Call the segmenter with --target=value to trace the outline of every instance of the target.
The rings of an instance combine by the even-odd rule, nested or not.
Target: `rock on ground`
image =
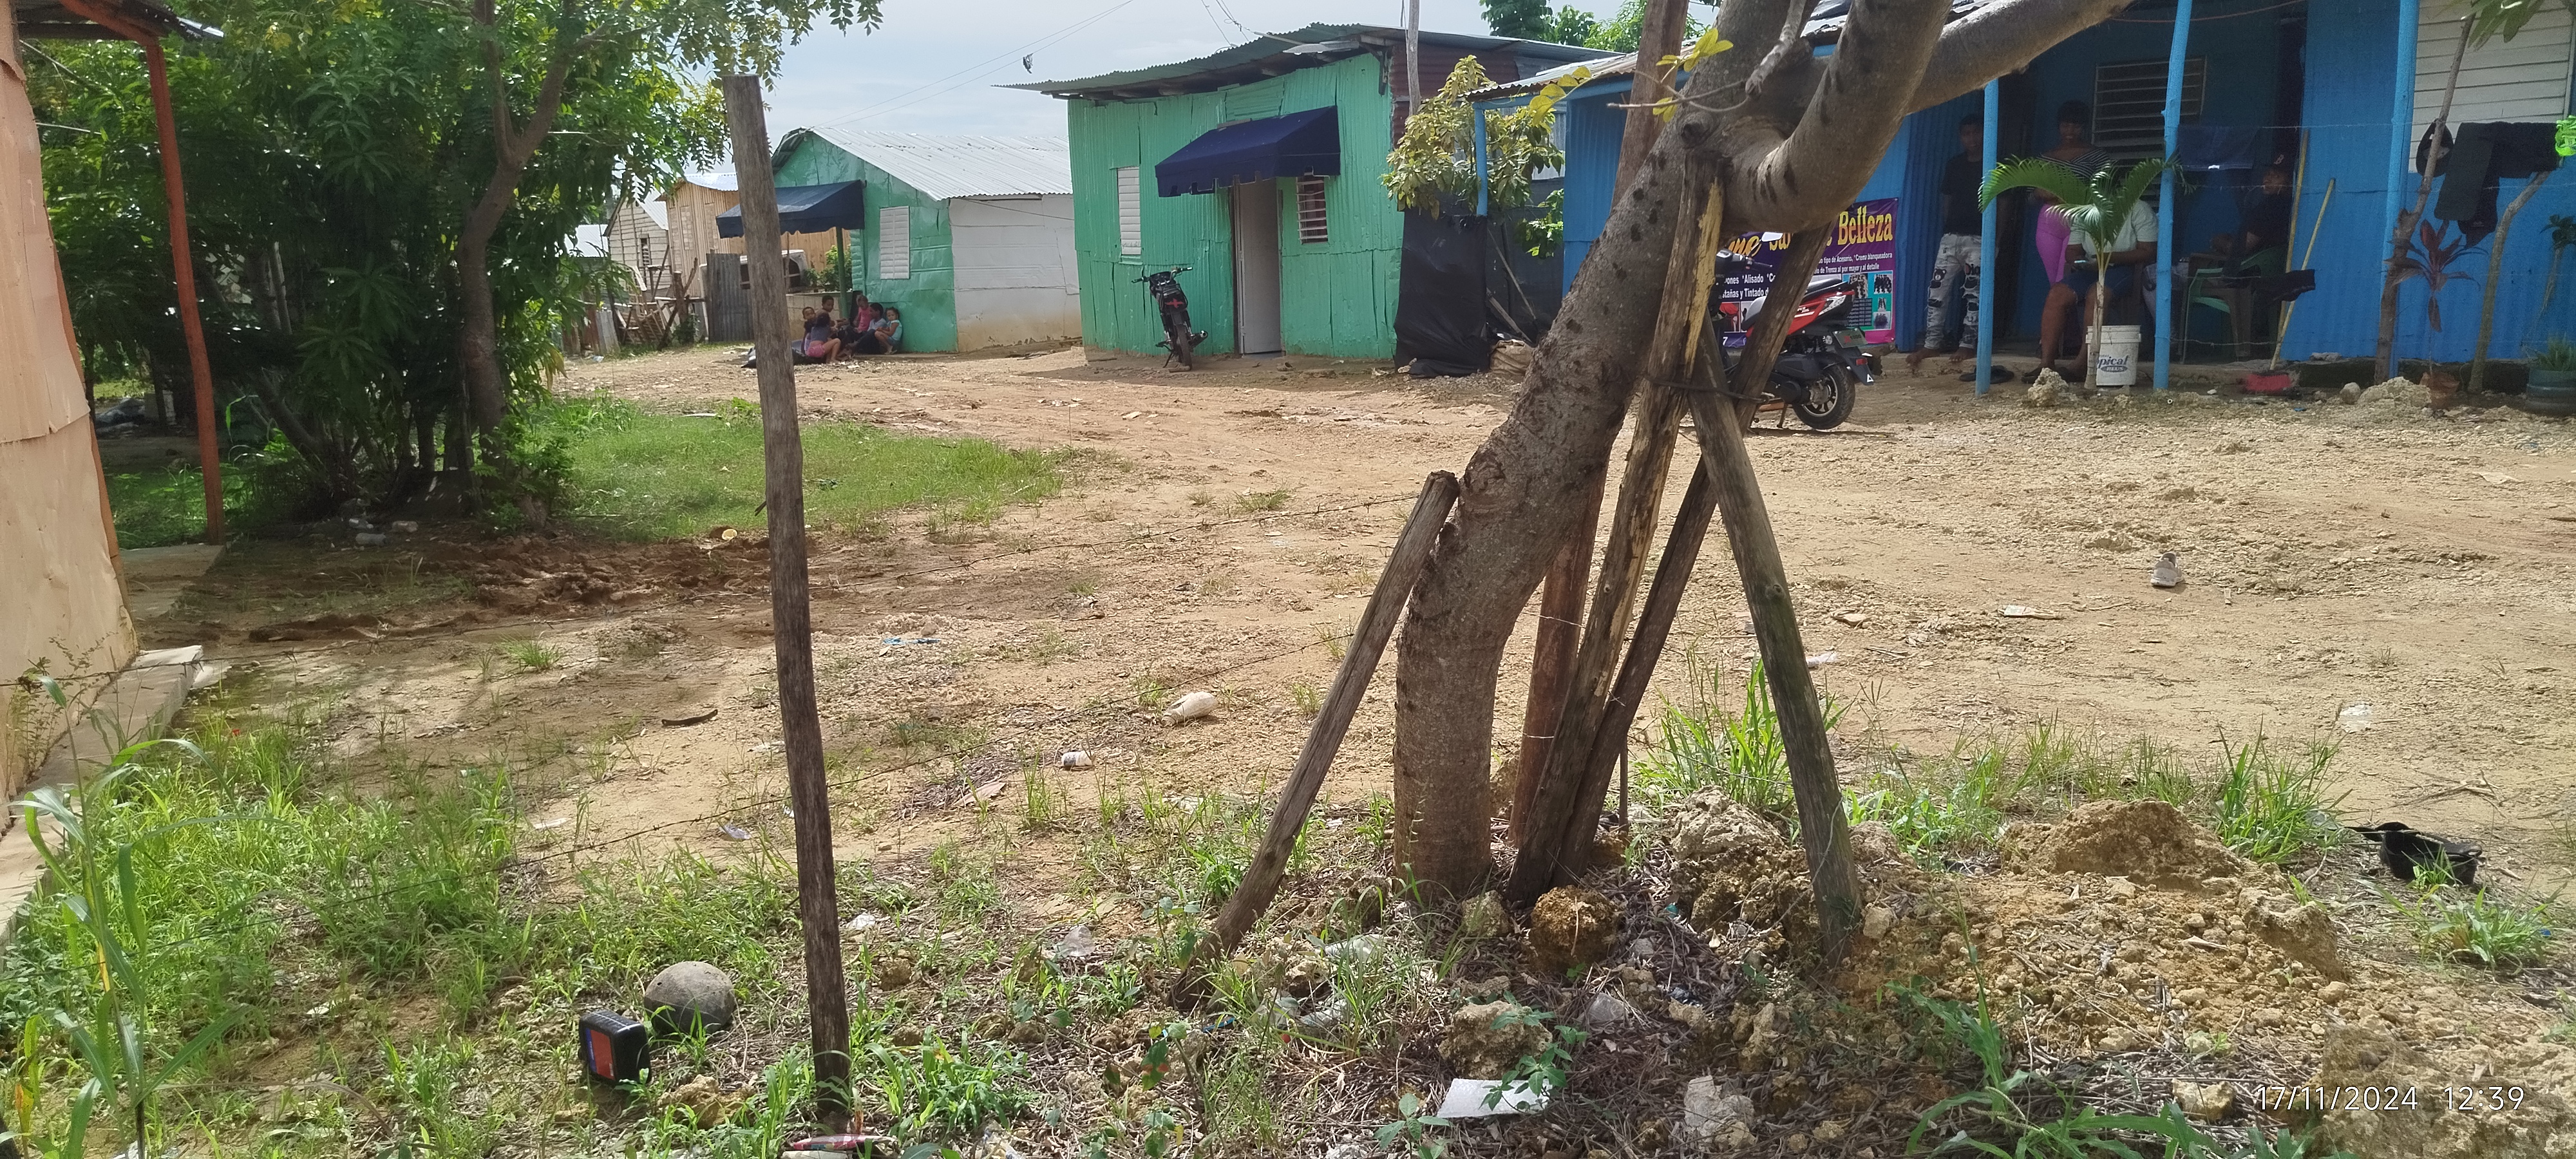
[[[1510,913],[1499,895],[1489,891],[1470,900],[1462,908],[1460,923],[1460,934],[1471,939],[1488,939],[1508,933],[1513,929],[1513,923]]]
[[[733,979],[721,969],[703,961],[683,961],[666,967],[647,984],[642,995],[657,1033],[668,1034],[688,1033],[693,1027],[711,1033],[729,1028],[735,1016],[736,1004]]]
[[[2365,1091],[2412,1090],[2417,1106],[2373,1109],[2368,1105],[2292,1115],[2317,1121],[2319,1143],[2341,1147],[2361,1156],[2431,1159],[2565,1159],[2576,1154],[2576,1050],[2537,1041],[2500,1049],[2474,1045],[2453,1049],[2422,1050],[2385,1031],[2344,1024],[2328,1030],[2319,1069],[2310,1086],[2332,1092],[2339,1101]],[[2485,1102],[2492,1087],[2506,1092],[2499,1105]],[[2471,1110],[2445,1106],[2446,1101],[2476,1101]]]
[[[1750,1135],[1744,1124],[1753,1114],[1753,1103],[1747,1095],[1722,1089],[1713,1076],[1704,1075],[1693,1079],[1685,1086],[1681,1133],[1686,1142],[1705,1147],[1733,1134]]]
[[[1541,970],[1559,976],[1584,969],[1608,956],[1621,925],[1621,915],[1616,903],[1597,891],[1576,887],[1562,887],[1543,895],[1532,912],[1529,940],[1533,957]]]
[[[2253,871],[2252,864],[2226,850],[2212,834],[2189,821],[2178,808],[2161,800],[2095,802],[2080,806],[2038,840],[2032,859],[2041,871],[2124,876],[2141,883],[2174,888],[2193,888],[2212,878],[2237,878]]]
[[[2039,372],[2025,392],[2023,402],[2026,407],[2051,408],[2059,405],[2062,396],[2068,385],[2065,379],[2054,370],[2044,369]]]
[[[2358,401],[2363,404],[2385,403],[2400,406],[2421,407],[2429,405],[2431,393],[2427,387],[2401,377],[2394,377],[2381,383],[2360,391]]]
[[[1456,1011],[1437,1051],[1466,1078],[1499,1079],[1508,1077],[1521,1059],[1548,1046],[1550,1033],[1535,1012],[1506,1000],[1463,1007]]]
[[[2298,903],[2294,898],[2250,889],[2245,891],[2244,919],[2248,928],[2282,954],[2333,980],[2348,977],[2339,953],[2335,929],[2328,914],[2319,905]]]

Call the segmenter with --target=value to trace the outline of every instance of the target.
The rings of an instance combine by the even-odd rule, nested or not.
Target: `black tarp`
[[[833,184],[777,187],[776,192],[782,234],[803,234],[820,233],[837,228],[857,230],[865,226],[861,181],[853,180]],[[738,205],[717,215],[717,228],[721,237],[732,238],[744,236],[741,211]]]
[[[1488,364],[1493,340],[1486,289],[1488,219],[1468,216],[1436,216],[1418,212],[1405,214],[1395,323],[1396,360],[1411,363],[1415,377],[1460,376],[1482,372]]]
[[[1451,213],[1436,217],[1422,213],[1405,214],[1395,328],[1397,362],[1410,362],[1414,376],[1461,376],[1485,371],[1497,338],[1518,338],[1535,344],[1552,322],[1561,298],[1562,256],[1532,257],[1521,240],[1521,220],[1535,210],[1490,217]]]

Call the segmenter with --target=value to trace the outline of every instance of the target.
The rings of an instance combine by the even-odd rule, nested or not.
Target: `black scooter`
[[[1165,337],[1158,345],[1166,348],[1170,356],[1177,358],[1183,370],[1194,368],[1193,353],[1195,346],[1207,338],[1206,332],[1191,330],[1187,297],[1175,275],[1192,269],[1186,265],[1148,274],[1134,281],[1145,283],[1150,298],[1158,310]]]

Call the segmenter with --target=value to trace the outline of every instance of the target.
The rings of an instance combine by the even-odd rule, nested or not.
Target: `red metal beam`
[[[63,7],[137,43],[143,49],[159,135],[177,303],[193,380],[206,520],[206,541],[219,544],[224,541],[221,470],[211,369],[198,304],[180,158],[165,58],[156,34],[89,0],[59,0]]]

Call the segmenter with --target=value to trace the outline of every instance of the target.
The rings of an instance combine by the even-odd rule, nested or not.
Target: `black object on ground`
[[[2483,851],[2477,844],[2451,840],[2418,831],[2400,822],[2386,822],[2376,826],[2356,828],[2354,832],[2379,845],[2380,861],[2391,875],[2411,884],[2419,869],[2432,869],[2447,875],[2448,880],[2464,886],[2473,886]]]
[[[600,1010],[587,1013],[579,1020],[580,1050],[585,1075],[595,1082],[626,1083],[637,1081],[647,1061],[650,1034],[645,1023],[612,1011]]]

